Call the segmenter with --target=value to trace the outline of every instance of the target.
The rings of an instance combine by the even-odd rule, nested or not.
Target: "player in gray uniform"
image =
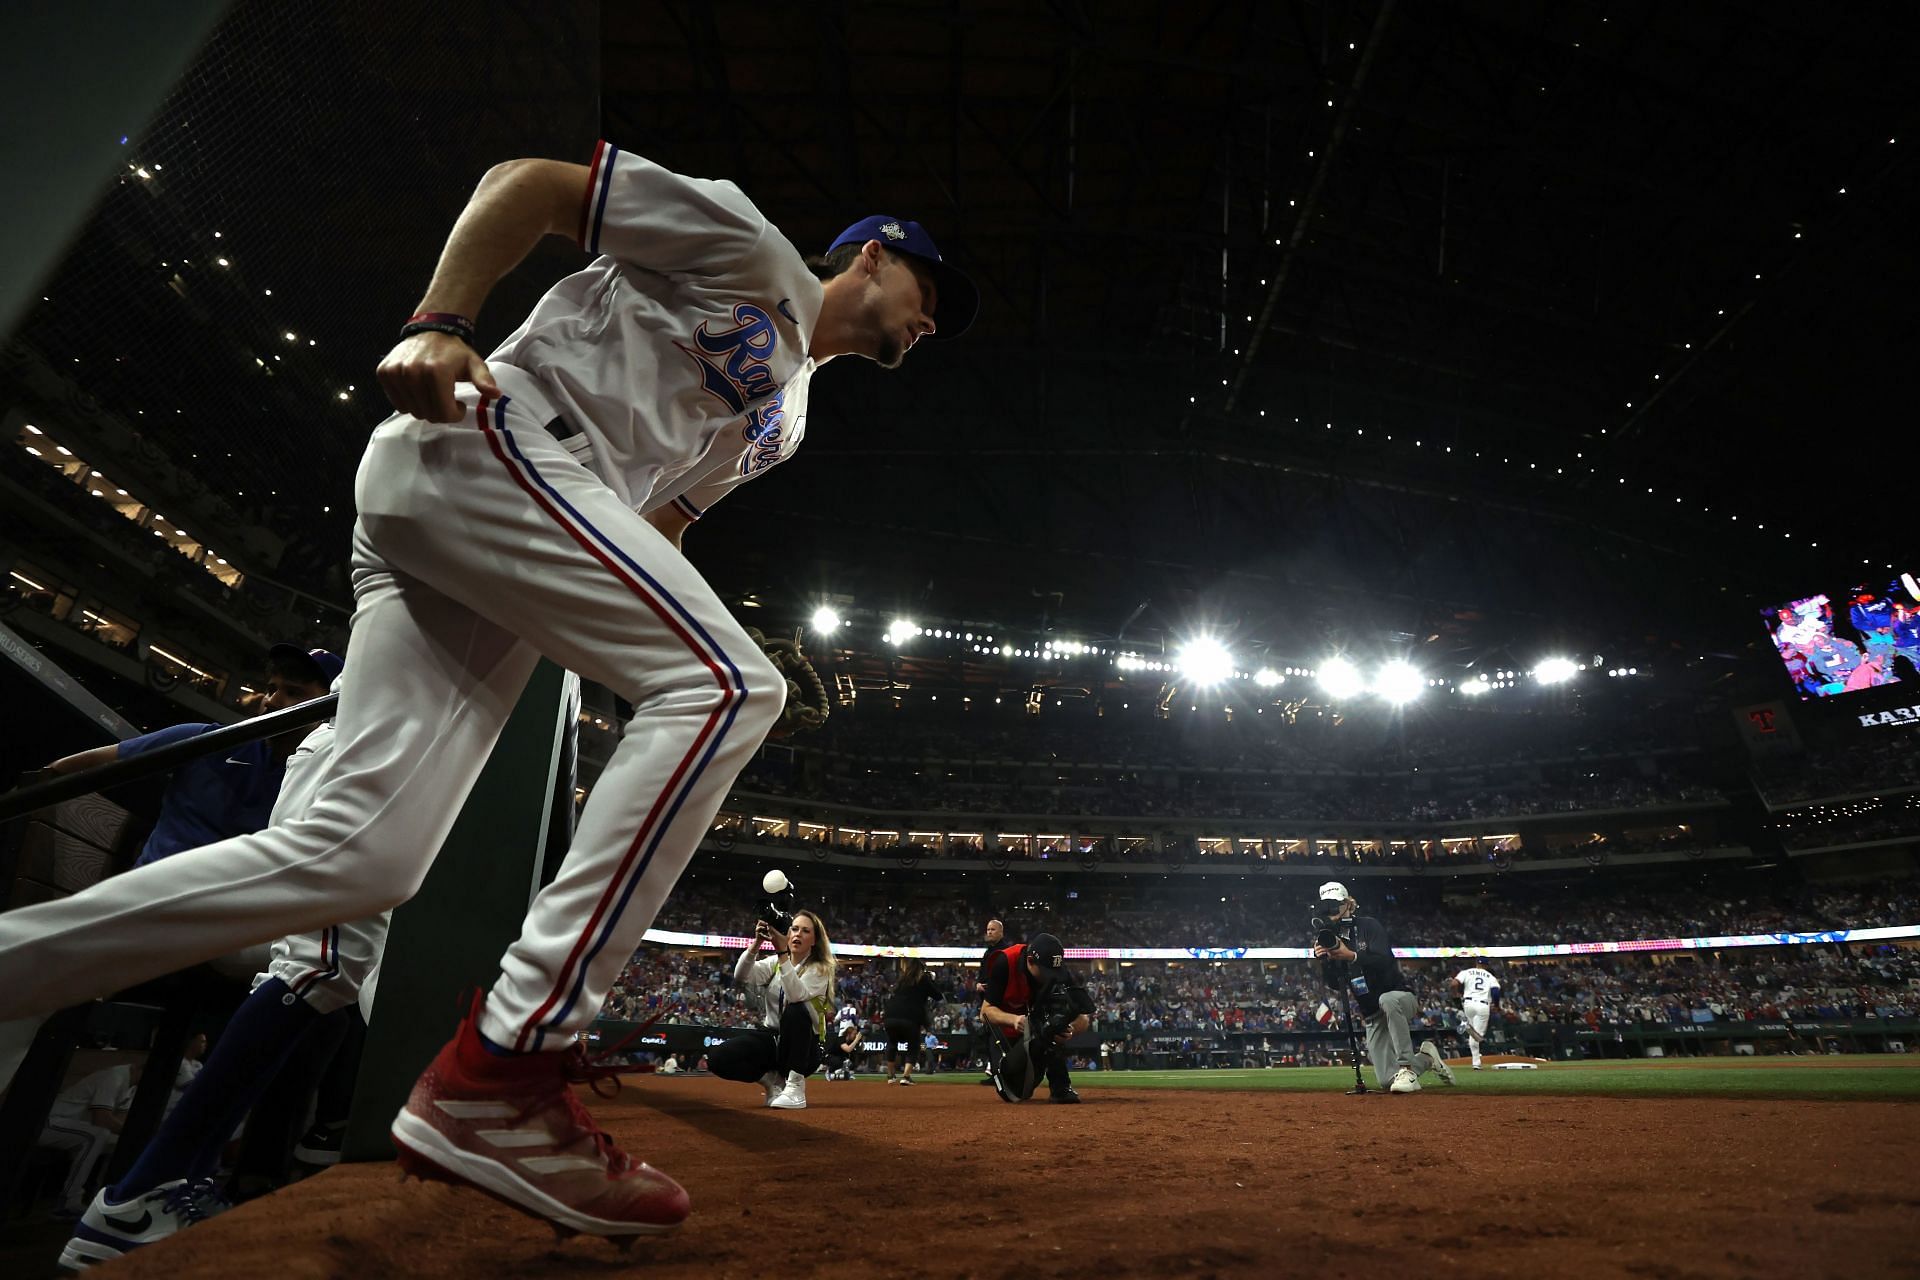
[[[729,490],[790,456],[803,435],[810,378],[829,359],[855,354],[892,367],[920,337],[952,337],[970,323],[978,294],[916,223],[878,216],[849,227],[819,260],[806,260],[732,183],[684,177],[602,142],[589,166],[529,158],[489,170],[454,228],[424,299],[378,373],[396,413],[373,432],[357,477],[353,565],[356,610],[330,761],[303,818],[114,878],[69,898],[0,915],[0,1021],[48,1011],[253,943],[376,915],[416,892],[540,656],[607,686],[638,709],[583,812],[566,860],[535,900],[496,980],[420,1079],[393,1129],[403,1168],[480,1188],[565,1230],[622,1237],[677,1228],[690,1206],[674,1180],[622,1152],[585,1111],[569,1084],[594,1073],[574,1045],[688,861],[734,778],[780,714],[786,683],[679,549],[684,529]],[[551,287],[525,322],[487,361],[472,346],[472,318],[497,282],[547,234],[573,235],[594,261]]]
[[[1419,1077],[1431,1070],[1447,1084],[1456,1083],[1454,1074],[1432,1039],[1423,1041],[1416,1053],[1411,1038],[1411,1023],[1418,1015],[1418,1003],[1403,979],[1385,929],[1376,918],[1356,916],[1358,905],[1340,881],[1323,883],[1318,894],[1323,908],[1333,913],[1328,920],[1341,936],[1340,945],[1331,950],[1316,943],[1314,955],[1359,969],[1356,975],[1347,969],[1352,992],[1366,1019],[1368,1053],[1374,1065],[1377,1083],[1396,1094],[1420,1091]]]

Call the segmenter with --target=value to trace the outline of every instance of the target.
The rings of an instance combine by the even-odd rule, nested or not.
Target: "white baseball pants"
[[[556,879],[539,893],[490,993],[480,1030],[512,1049],[559,1048],[592,1019],[697,846],[732,781],[772,726],[784,704],[785,682],[685,558],[510,398],[488,403],[463,384],[462,399],[476,410],[458,425],[395,417],[374,431],[358,474],[353,573],[357,606],[336,719],[336,745],[305,816],[115,876],[67,899],[0,914],[0,1020],[45,1012],[248,945],[389,911],[418,889],[541,653],[627,698],[638,710],[590,800]]]
[[[1470,1046],[1472,1067],[1477,1068],[1482,1065],[1482,1040],[1489,1024],[1490,1008],[1489,1003],[1477,1001],[1463,1001],[1462,1010],[1463,1020],[1471,1033],[1467,1036]]]
[[[353,1005],[371,990],[384,949],[391,913],[384,911],[349,923],[288,935],[273,942],[266,971],[255,975],[253,986],[276,977],[322,1015]],[[285,775],[268,826],[282,826],[304,815],[311,805],[334,749],[337,730],[328,722],[310,732],[286,763]]]

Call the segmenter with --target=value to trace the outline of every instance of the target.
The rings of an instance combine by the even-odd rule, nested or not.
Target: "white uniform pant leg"
[[[370,987],[384,950],[391,912],[382,912],[355,921],[285,936],[271,944],[268,961],[254,980],[255,987],[269,978],[277,978],[322,1015],[356,1003],[363,991]],[[282,825],[304,815],[312,802],[336,744],[336,728],[330,722],[314,728],[287,761],[285,777],[269,821],[271,826]]]
[[[1470,1030],[1469,1038],[1472,1064],[1476,1069],[1482,1064],[1482,1040],[1489,1024],[1490,1006],[1483,1002],[1468,1001],[1463,1003],[1462,1009],[1464,1018]]]
[[[737,774],[758,747],[784,705],[786,683],[685,557],[537,423],[519,416],[510,399],[479,407],[478,423],[380,428],[370,445],[360,494],[362,522],[385,552],[573,672],[606,685],[636,706],[636,714],[591,796],[556,879],[540,892],[489,996],[480,1029],[494,1042],[521,1050],[561,1047],[591,1020],[693,853]],[[431,483],[407,480],[426,471]]]
[[[246,946],[384,912],[416,892],[532,671],[538,656],[515,637],[417,578],[391,567],[371,547],[363,524],[355,538],[356,612],[336,716],[336,745],[304,814],[281,825],[192,850],[103,881],[69,898],[0,914],[0,1020],[50,1011]]]
[[[86,1204],[85,1192],[92,1172],[102,1157],[114,1147],[118,1136],[111,1131],[84,1120],[53,1116],[42,1133],[37,1145],[70,1153],[71,1162],[62,1189],[62,1207],[81,1210]]]

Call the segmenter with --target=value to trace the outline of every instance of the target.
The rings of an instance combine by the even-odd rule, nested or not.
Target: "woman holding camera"
[[[899,982],[883,1006],[883,1019],[887,1044],[886,1083],[912,1085],[912,1074],[920,1058],[923,1028],[928,1025],[928,1003],[943,1000],[943,995],[927,973],[924,961],[918,958],[905,959]]]
[[[735,963],[734,980],[762,1010],[762,1025],[713,1047],[708,1054],[709,1069],[718,1077],[742,1081],[758,1081],[765,1092],[765,1105],[783,1110],[806,1108],[805,1078],[818,1067],[833,983],[834,961],[825,925],[811,910],[798,910],[784,934],[757,920],[754,937]],[[771,944],[774,955],[758,960],[761,942]]]

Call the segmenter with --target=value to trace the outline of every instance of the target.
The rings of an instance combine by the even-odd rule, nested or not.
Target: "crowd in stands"
[[[1652,777],[1621,761],[1488,780],[1478,777],[1270,774],[1192,774],[1175,769],[1077,769],[1040,782],[1026,766],[969,766],[965,779],[911,762],[875,760],[845,772],[805,767],[805,758],[770,752],[759,757],[735,784],[738,794],[847,805],[886,811],[1294,821],[1452,822],[1542,814],[1634,809],[1670,804],[1715,802],[1724,795],[1675,761]]]
[[[1349,885],[1400,946],[1476,946],[1804,932],[1920,923],[1920,886],[1909,883],[1858,889],[1793,884],[1741,890],[1737,879],[1703,891],[1676,879],[1599,894],[1590,886],[1470,887],[1443,896],[1438,886],[1423,885],[1417,894],[1394,881],[1354,881]],[[1314,882],[1236,883],[1231,894],[1166,891],[1029,890],[1046,901],[1021,900],[1018,886],[999,886],[997,902],[969,893],[826,880],[802,881],[803,900],[821,912],[835,941],[875,945],[974,946],[988,916],[1001,916],[1018,935],[1048,930],[1075,947],[1304,946]],[[655,925],[663,930],[734,936],[750,932],[755,888],[723,874],[691,875],[676,888]]]
[[[1851,737],[1836,749],[1773,759],[1762,763],[1756,772],[1762,791],[1769,803],[1779,806],[1821,797],[1841,796],[1920,786],[1920,750],[1916,749],[1912,729],[1895,728],[1885,729],[1878,738],[1865,734]]]
[[[823,755],[865,759],[1104,764],[1123,767],[1192,768],[1291,773],[1480,767],[1649,754],[1674,745],[1673,730],[1641,720],[1559,714],[1374,717],[1242,713],[1228,720],[1215,708],[1161,718],[1140,712],[1145,703],[1135,699],[1132,714],[1090,715],[1083,706],[1027,716],[1010,707],[982,707],[966,715],[942,706],[892,708],[883,698],[836,709],[825,728],[804,741],[805,748]]]
[[[1809,806],[1778,818],[1775,825],[1785,847],[1792,849],[1811,849],[1897,839],[1920,834],[1920,791],[1832,806]]]
[[[1475,961],[1494,969],[1503,989],[1496,1026],[1514,1030],[1531,1023],[1577,1023],[1590,1029],[1758,1021],[1920,1017],[1920,949],[1872,946],[1801,945],[1665,955],[1629,954],[1525,962]],[[1170,1032],[1190,1048],[1193,1039],[1253,1033],[1265,1036],[1320,1029],[1316,1014],[1330,994],[1312,961],[1141,962],[1089,966],[1083,976],[1097,1007],[1095,1029],[1099,1037],[1149,1043]],[[753,1016],[728,983],[729,956],[644,948],[618,982],[602,1016],[636,1022],[659,1012],[663,1022],[723,1026],[744,1024]],[[877,1028],[884,1002],[898,976],[892,961],[841,965],[835,1006],[851,1005],[864,1027]],[[949,1038],[972,1033],[979,996],[972,970],[951,964],[931,970],[945,1000],[935,1007],[930,1031]],[[1458,1022],[1458,995],[1446,984],[1460,961],[1409,961],[1402,964],[1428,1027],[1451,1027]]]

